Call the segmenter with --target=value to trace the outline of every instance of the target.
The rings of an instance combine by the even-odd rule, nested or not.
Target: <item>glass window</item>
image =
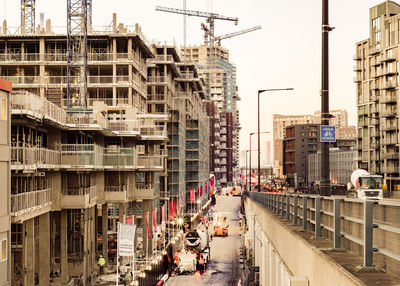
[[[1,102],[0,119],[2,120],[6,120],[8,119],[7,112],[7,100],[5,99],[1,99],[0,102]]]
[[[5,239],[1,241],[1,254],[0,261],[3,261],[7,259],[7,240]]]

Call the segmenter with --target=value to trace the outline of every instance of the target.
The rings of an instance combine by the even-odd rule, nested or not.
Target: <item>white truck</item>
[[[193,230],[189,230],[185,237],[184,244],[184,250],[178,254],[178,265],[177,270],[179,274],[188,273],[193,274],[197,269],[198,261],[201,255],[202,255],[206,265],[208,263],[210,258],[209,239],[207,231],[199,228]]]
[[[383,198],[382,185],[383,177],[380,175],[373,175],[369,174],[366,170],[361,169],[357,169],[352,173],[351,178],[351,182],[348,183],[348,187],[347,196],[350,197],[354,197],[362,199],[367,199],[378,200]]]

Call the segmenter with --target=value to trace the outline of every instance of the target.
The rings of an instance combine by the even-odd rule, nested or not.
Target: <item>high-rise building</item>
[[[228,50],[220,46],[190,46],[181,48],[182,55],[187,59],[196,63],[205,82],[205,90],[207,102],[207,112],[210,122],[210,172],[214,173],[218,184],[225,185],[232,182],[238,171],[239,165],[239,133],[240,129],[239,116],[239,111],[237,107],[237,101],[240,100],[237,90],[236,77],[236,66],[229,61],[229,54]]]
[[[266,141],[264,147],[265,148],[263,153],[261,154],[264,154],[263,159],[263,160],[262,164],[265,165],[270,164],[272,163],[271,156],[271,141]]]
[[[313,115],[308,114],[304,115],[283,115],[273,114],[273,143],[274,147],[273,154],[273,158],[275,167],[279,167],[282,166],[283,158],[283,140],[285,137],[285,131],[287,126],[299,124],[320,124],[321,120],[320,111],[315,111]],[[346,110],[331,110],[330,112],[333,116],[330,120],[330,124],[336,126],[340,126],[344,127],[348,126],[348,115]]]
[[[0,76],[12,82],[14,90],[10,96],[11,132],[11,186],[8,190],[10,206],[11,214],[11,249],[8,256],[12,262],[11,277],[22,280],[24,285],[34,285],[37,278],[44,285],[50,285],[50,273],[59,272],[61,277],[52,277],[56,283],[67,284],[72,276],[88,280],[97,269],[96,257],[101,252],[108,263],[112,263],[116,251],[115,234],[118,222],[123,222],[125,217],[134,215],[134,222],[137,226],[136,237],[137,255],[152,254],[161,244],[159,234],[144,240],[148,231],[153,234],[153,222],[161,223],[161,205],[165,210],[165,219],[172,211],[167,201],[173,201],[184,211],[187,190],[205,183],[209,179],[208,156],[208,118],[203,104],[204,96],[203,85],[195,65],[181,60],[175,48],[162,45],[151,45],[144,37],[138,25],[131,30],[121,24],[110,29],[89,33],[87,49],[87,96],[85,100],[74,96],[67,98],[67,38],[65,34],[54,34],[50,28],[34,35],[0,34]],[[0,119],[0,149],[4,141],[4,125]],[[3,171],[0,167],[0,194],[3,195]],[[3,265],[0,259],[0,284],[3,277]],[[0,244],[3,236],[3,227],[0,221]],[[146,216],[156,215],[146,223]],[[0,165],[4,165],[4,157],[0,156]],[[171,231],[167,223],[166,232]],[[81,78],[73,78],[77,83]]]
[[[315,153],[320,149],[320,124],[298,124],[286,127],[284,143],[284,165],[283,172],[286,177],[289,184],[293,186],[307,186],[310,182],[308,175],[308,155]]]
[[[400,184],[399,167],[399,139],[398,112],[399,94],[398,90],[399,84],[399,33],[400,29],[399,25],[400,5],[392,1],[386,1],[369,9],[369,27],[370,35],[368,39],[356,43],[356,52],[354,57],[355,65],[354,65],[358,115],[358,154],[357,159],[359,168],[365,169],[372,173],[384,175],[384,181],[392,191],[394,185]]]
[[[10,82],[0,79],[0,183],[1,181],[0,188],[0,285],[11,285],[11,261],[10,257],[11,243],[10,210],[10,162],[9,150],[10,148],[10,132],[11,128],[10,107],[10,101],[9,94],[12,89]]]

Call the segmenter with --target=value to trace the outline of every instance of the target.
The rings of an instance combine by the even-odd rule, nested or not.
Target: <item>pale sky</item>
[[[242,100],[239,104],[241,119],[241,150],[248,149],[249,133],[257,130],[257,89],[294,87],[294,91],[286,92],[264,93],[261,99],[261,131],[272,131],[272,114],[298,114],[311,113],[320,108],[321,38],[321,0],[245,0],[187,0],[187,9],[206,11],[210,11],[227,16],[239,18],[239,25],[235,26],[232,22],[216,21],[216,36],[262,24],[262,29],[245,35],[223,41],[222,45],[230,50],[230,60],[236,64],[239,93]],[[349,124],[356,124],[356,105],[353,63],[356,42],[368,38],[369,8],[385,1],[375,0],[330,0],[330,25],[336,28],[330,35],[330,109],[345,109],[349,112]],[[118,23],[130,24],[139,23],[145,35],[150,39],[161,41],[176,41],[178,46],[183,45],[183,21],[181,15],[166,13],[155,11],[155,5],[182,8],[182,0],[93,0],[93,25],[108,25],[111,21],[113,12],[118,13]],[[45,12],[45,19],[50,18],[54,26],[66,26],[66,0],[36,0],[37,23],[39,23],[39,12]],[[19,0],[0,0],[0,17],[6,18],[9,26],[20,26]],[[204,18],[187,17],[187,44],[201,44],[203,34],[200,28]],[[262,135],[263,141],[272,139],[272,134]],[[257,147],[255,139],[253,147]]]

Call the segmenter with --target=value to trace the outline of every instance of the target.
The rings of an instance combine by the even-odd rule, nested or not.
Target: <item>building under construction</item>
[[[218,183],[223,186],[228,184],[232,184],[237,173],[239,158],[239,133],[240,129],[239,116],[239,111],[237,106],[237,102],[240,98],[237,91],[236,76],[236,66],[229,61],[229,54],[227,49],[217,45],[213,46],[204,45],[202,46],[182,47],[182,54],[187,60],[196,62],[200,72],[205,81],[205,87],[207,112],[210,122],[209,131],[210,129],[210,172],[214,173]]]
[[[96,262],[100,253],[104,256],[109,267],[115,263],[117,222],[124,222],[124,217],[133,215],[137,230],[136,240],[138,264],[150,262],[152,254],[162,252],[164,234],[146,237],[149,228],[153,234],[153,218],[146,223],[145,214],[156,215],[154,222],[161,224],[161,206],[165,206],[165,218],[171,213],[168,201],[174,198],[181,210],[185,210],[187,191],[209,181],[209,123],[204,104],[205,92],[195,64],[182,61],[175,47],[148,43],[137,25],[129,27],[117,23],[114,15],[112,26],[97,32],[88,25],[86,34],[78,40],[87,42],[84,53],[81,41],[78,57],[72,58],[70,35],[54,33],[48,20],[46,28],[34,26],[31,30],[21,29],[21,33],[10,34],[4,22],[0,42],[0,77],[12,82],[14,91],[10,96],[11,106],[11,187],[9,191],[11,209],[10,270],[13,283],[50,285],[50,279],[54,284],[67,283],[74,278],[80,278],[85,285],[98,268]],[[171,239],[173,234],[167,224],[166,231]],[[86,10],[84,22],[92,17]],[[205,192],[198,202],[204,201],[207,197]],[[6,132],[1,124],[1,133]]]

